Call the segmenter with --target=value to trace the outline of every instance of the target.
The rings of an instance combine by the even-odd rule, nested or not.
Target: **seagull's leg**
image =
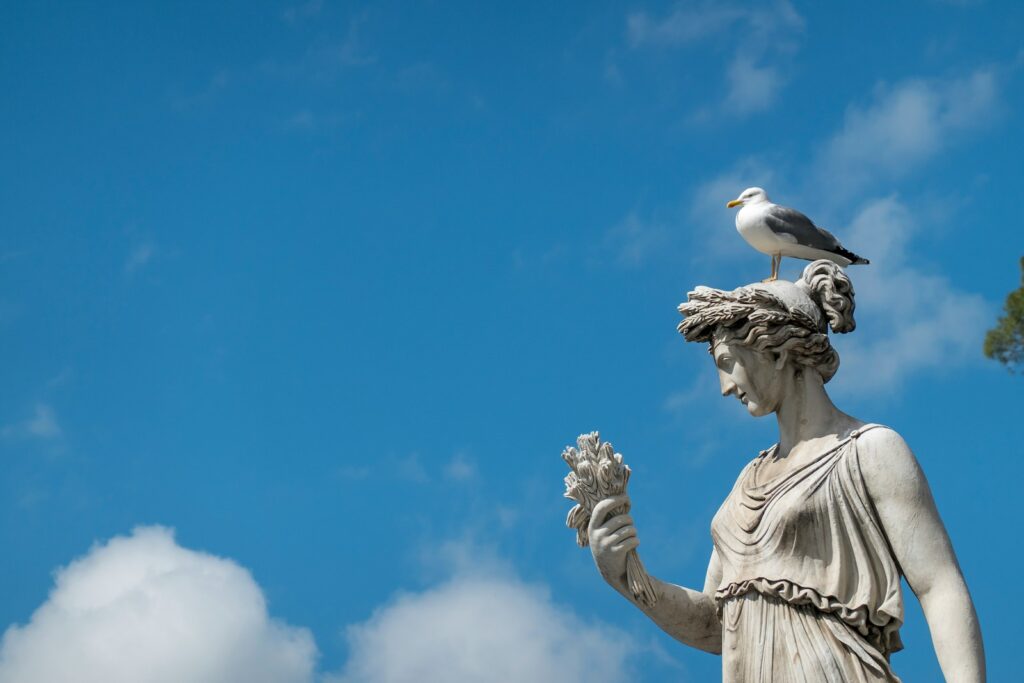
[[[771,257],[771,272],[770,276],[762,281],[762,282],[766,283],[775,281],[777,278],[778,268],[778,264],[781,260],[781,255],[777,255],[773,254]]]

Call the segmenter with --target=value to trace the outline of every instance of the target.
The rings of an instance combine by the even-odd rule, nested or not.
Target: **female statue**
[[[851,682],[899,682],[889,665],[889,654],[901,648],[898,630],[904,620],[900,581],[903,575],[922,605],[942,671],[949,682],[981,682],[985,676],[982,639],[976,614],[952,547],[919,464],[901,437],[889,428],[863,422],[838,410],[823,387],[838,370],[839,359],[827,336],[828,327],[838,334],[854,330],[854,292],[849,279],[837,265],[815,260],[796,283],[782,281],[754,284],[730,292],[700,287],[679,308],[685,319],[678,327],[687,341],[709,342],[724,396],[736,396],[754,417],[775,414],[779,427],[779,442],[745,466],[711,524],[713,550],[702,592],[652,579],[658,599],[649,609],[633,599],[624,579],[626,554],[639,544],[631,516],[607,514],[628,501],[625,496],[605,499],[595,507],[588,532],[594,559],[603,577],[668,633],[687,645],[722,655],[725,683]]]

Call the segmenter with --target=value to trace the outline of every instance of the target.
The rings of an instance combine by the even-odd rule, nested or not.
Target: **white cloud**
[[[452,86],[448,78],[442,70],[435,64],[428,62],[421,61],[399,70],[395,78],[395,87],[399,90],[408,94],[417,94],[424,93],[436,95],[442,94],[450,90]]]
[[[345,38],[318,55],[343,67],[351,67],[364,66],[375,63],[378,57],[369,53],[365,50],[361,34],[361,28],[367,19],[367,13],[362,13],[351,18]]]
[[[288,24],[295,24],[303,20],[312,18],[320,14],[323,8],[323,0],[308,0],[307,2],[287,7],[282,13],[282,17]]]
[[[456,453],[450,461],[445,465],[444,472],[446,478],[453,481],[464,482],[471,481],[476,478],[478,473],[476,464],[463,453]]]
[[[316,124],[316,118],[314,114],[307,109],[301,109],[292,115],[286,122],[286,127],[296,129],[308,130],[314,128]]]
[[[413,452],[406,457],[399,459],[396,464],[396,473],[403,479],[420,484],[425,484],[430,482],[431,478],[423,464],[418,453]]]
[[[503,529],[508,529],[515,525],[519,520],[521,516],[521,511],[517,508],[500,504],[494,504],[494,511],[499,523]]]
[[[606,231],[602,239],[601,251],[610,254],[616,265],[625,268],[636,268],[656,260],[669,261],[677,264],[689,259],[702,260],[709,257],[713,260],[750,258],[751,249],[737,234],[734,227],[734,212],[726,208],[726,203],[737,196],[744,188],[756,185],[769,187],[777,175],[775,170],[755,159],[744,159],[729,170],[698,186],[690,198],[689,207],[655,211],[645,216],[635,209]]]
[[[728,70],[727,74],[729,89],[723,104],[724,109],[740,114],[744,114],[766,109],[773,104],[783,83],[783,79],[778,68],[768,65],[759,65],[751,56],[739,54],[735,57]]]
[[[26,424],[26,429],[29,434],[36,437],[46,439],[52,439],[61,436],[62,430],[56,419],[54,412],[50,406],[45,404],[40,403],[35,406],[35,411],[33,417],[28,420]]]
[[[157,250],[155,245],[151,243],[144,243],[133,248],[128,257],[125,263],[124,269],[126,273],[131,274],[145,267],[152,259],[155,255]]]
[[[757,49],[764,49],[768,43],[783,43],[786,39],[782,32],[803,29],[803,19],[788,0],[779,0],[767,6],[763,5],[752,6],[727,2],[678,2],[670,13],[659,19],[641,11],[627,15],[627,37],[631,46],[681,46],[706,40],[728,31],[734,36],[732,41],[751,49],[753,43],[757,43]]]
[[[710,371],[705,373],[699,373],[687,388],[671,392],[664,400],[662,406],[663,410],[679,417],[685,417],[693,405],[707,404],[709,398],[717,395],[719,385],[712,382],[713,376]]]
[[[620,68],[613,58],[609,57],[606,62],[604,74],[607,81],[615,86],[622,86],[624,82],[624,79]]]
[[[334,472],[336,478],[345,481],[357,481],[367,479],[372,473],[372,469],[367,465],[347,464],[338,467]]]
[[[508,683],[514,680],[535,683],[617,683],[631,680],[626,660],[636,649],[629,637],[616,629],[575,616],[567,607],[555,603],[545,589],[523,583],[512,576],[491,575],[462,575],[425,592],[400,595],[389,604],[377,610],[369,620],[347,630],[350,658],[343,671],[327,680],[333,683]]]
[[[757,428],[751,421],[745,407],[734,396],[722,397],[719,379],[713,361],[704,344],[699,344],[705,358],[699,360],[690,384],[668,394],[662,402],[662,409],[686,434],[686,447],[679,454],[680,460],[690,469],[701,469],[716,461],[717,457],[722,455],[721,424],[732,424],[731,430],[744,429],[753,431]]]
[[[871,258],[871,265],[849,270],[856,292],[858,331],[848,336],[836,335],[833,340],[840,352],[842,366],[835,382],[840,389],[861,392],[896,389],[909,376],[923,369],[954,366],[978,355],[986,323],[990,317],[989,305],[982,297],[957,288],[947,277],[926,272],[917,258],[908,259],[908,247],[918,227],[910,211],[895,196],[868,201],[843,233],[851,244],[862,245]]]
[[[624,219],[606,231],[601,245],[604,250],[611,253],[617,265],[627,268],[634,268],[642,265],[652,257],[665,252],[672,244],[672,232],[669,226],[659,220],[642,218],[636,211],[631,211]]]
[[[627,34],[630,44],[635,47],[649,45],[672,46],[696,42],[724,31],[745,17],[747,12],[737,7],[723,3],[705,3],[698,6],[690,6],[680,3],[665,17],[657,19],[642,11],[631,13],[627,18]]]
[[[26,625],[8,627],[0,647],[0,683],[35,683],[69,681],[81,683],[311,683],[317,651],[310,632],[270,619],[263,594],[249,573],[234,562],[177,546],[170,530],[159,527],[137,528],[130,536],[113,538],[57,572],[53,590]]]
[[[626,21],[627,39],[631,47],[682,47],[725,37],[732,49],[732,58],[726,72],[729,87],[723,99],[715,109],[727,114],[744,115],[766,109],[774,103],[786,79],[778,62],[780,58],[796,51],[797,37],[804,27],[803,19],[788,0],[780,0],[765,6],[750,6],[721,2],[679,3],[664,17],[656,18],[643,11],[629,14]]]
[[[224,68],[217,70],[208,80],[202,88],[192,92],[171,94],[170,103],[176,110],[188,110],[198,106],[208,104],[213,101],[226,89],[238,80],[238,75]]]
[[[0,683],[185,683],[505,683],[513,680],[540,683],[624,683],[631,680],[628,661],[639,649],[626,633],[591,619],[585,620],[552,599],[546,588],[521,582],[494,554],[464,541],[433,545],[430,560],[444,564],[449,580],[419,593],[402,593],[380,608],[365,622],[346,629],[350,655],[344,669],[329,676],[316,673],[317,650],[311,633],[270,618],[263,593],[248,571],[232,561],[178,546],[171,530],[161,527],[139,527],[130,534],[101,544],[57,572],[51,593],[26,624],[8,627],[0,644]]]
[[[63,431],[51,406],[42,402],[35,404],[32,416],[22,422],[8,425],[0,431],[0,435],[8,438],[17,437],[50,440],[57,439],[62,436]]]
[[[991,119],[998,106],[998,83],[994,69],[980,69],[966,77],[947,81],[914,79],[891,87],[881,86],[876,90],[873,101],[865,106],[853,106],[848,110],[842,129],[827,142],[820,156],[820,175],[838,180],[837,185],[849,193],[860,189],[872,180],[898,178],[934,156],[949,144],[959,133],[982,125]]]
[[[369,15],[363,12],[355,15],[350,19],[344,36],[335,39],[317,42],[307,48],[301,57],[281,60],[269,59],[262,62],[257,69],[265,76],[287,80],[304,80],[321,83],[331,83],[350,69],[372,65],[377,62],[377,56],[365,48],[362,32]]]

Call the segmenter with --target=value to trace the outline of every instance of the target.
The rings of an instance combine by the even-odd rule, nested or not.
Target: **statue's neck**
[[[788,386],[776,415],[779,427],[779,445],[778,454],[784,457],[796,446],[800,443],[834,434],[839,434],[852,419],[836,407],[829,397],[817,372],[810,370],[805,370],[800,378],[794,373],[788,377]]]

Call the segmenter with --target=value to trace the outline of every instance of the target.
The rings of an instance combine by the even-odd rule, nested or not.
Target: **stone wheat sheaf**
[[[577,532],[577,542],[582,548],[589,545],[588,530],[594,507],[605,498],[625,494],[631,470],[624,462],[621,454],[615,452],[610,442],[601,442],[598,431],[578,436],[576,448],[569,446],[562,452],[562,457],[572,470],[565,478],[565,497],[578,502],[568,513],[566,524]],[[653,607],[657,601],[653,586],[635,550],[630,550],[626,559],[626,574],[627,584],[634,598],[647,608]],[[628,504],[610,511],[609,517],[628,512]]]

